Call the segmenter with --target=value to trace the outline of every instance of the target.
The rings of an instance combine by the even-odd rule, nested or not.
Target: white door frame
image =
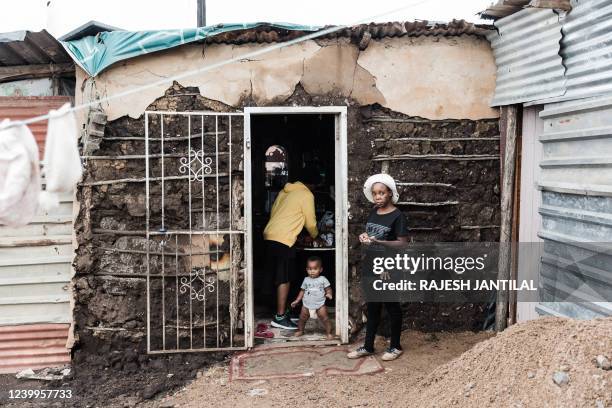
[[[245,219],[247,232],[245,237],[246,255],[245,293],[247,300],[249,315],[245,317],[245,338],[247,347],[254,347],[254,327],[253,261],[253,242],[251,180],[251,115],[280,114],[335,114],[335,196],[336,278],[336,310],[336,334],[340,339],[342,343],[348,343],[349,338],[348,321],[348,211],[349,207],[348,198],[347,111],[346,106],[326,106],[322,107],[244,107],[244,176],[245,184],[244,193]]]

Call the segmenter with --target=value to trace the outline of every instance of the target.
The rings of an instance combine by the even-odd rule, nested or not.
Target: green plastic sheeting
[[[198,28],[169,30],[145,31],[134,32],[122,31],[102,32],[95,36],[89,36],[78,40],[61,42],[75,62],[91,76],[96,76],[111,65],[120,61],[205,39],[212,36],[233,31],[249,29],[259,26],[265,25],[280,29],[302,31],[318,31],[321,27],[315,26],[307,26],[284,23],[244,23],[240,24],[222,24]]]

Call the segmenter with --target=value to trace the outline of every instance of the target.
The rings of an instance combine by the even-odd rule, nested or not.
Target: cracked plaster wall
[[[250,99],[257,105],[270,105],[286,101],[300,83],[309,94],[316,95],[328,94],[349,97],[364,105],[376,103],[407,115],[433,119],[477,119],[498,117],[498,111],[489,107],[495,86],[495,63],[489,43],[483,38],[465,35],[460,37],[406,37],[372,40],[363,52],[345,38],[322,41],[309,41],[273,51],[254,60],[246,60],[186,78],[179,81],[183,86],[197,86],[202,96],[239,108],[245,99]],[[92,81],[77,67],[77,103],[89,101],[92,93],[102,97],[115,94],[165,78],[196,69],[269,46],[265,44],[230,45],[224,44],[194,44],[132,59],[113,66]],[[137,119],[153,100],[163,95],[169,84],[164,84],[107,102],[102,106],[110,121],[126,115]],[[85,113],[80,114],[83,123]]]

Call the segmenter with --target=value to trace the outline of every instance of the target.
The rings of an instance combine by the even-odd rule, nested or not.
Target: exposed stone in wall
[[[184,253],[188,243],[182,238],[164,245],[158,239],[146,240],[143,232],[146,226],[145,183],[135,181],[144,177],[144,117],[137,119],[122,118],[109,123],[105,130],[105,136],[93,157],[86,158],[84,181],[77,193],[81,206],[75,227],[79,245],[75,262],[76,275],[74,279],[75,305],[74,309],[75,329],[77,340],[73,362],[78,370],[99,370],[105,367],[135,371],[146,366],[153,366],[159,371],[171,370],[181,377],[194,375],[197,368],[223,356],[207,353],[188,358],[190,366],[182,367],[186,359],[163,356],[159,358],[148,356],[146,352],[147,304],[147,264],[152,274],[151,291],[159,294],[159,272],[163,264],[169,273],[186,267],[187,259],[191,259],[189,266],[214,268],[226,261],[213,255],[189,257]],[[205,110],[228,111],[228,106],[202,98],[193,89],[176,86],[169,89],[164,96],[149,107],[154,110]],[[186,192],[168,182],[165,198],[166,222],[174,228],[186,228],[187,213]],[[157,221],[159,215],[159,185],[151,183],[151,216]],[[215,283],[220,293],[228,293],[229,273],[225,264]],[[164,148],[165,153],[184,150],[186,141],[168,141]],[[164,134],[183,133],[184,120],[175,130],[173,122],[169,122]],[[181,297],[180,318],[185,322],[188,297]],[[233,164],[237,170],[243,148],[239,143],[235,148],[236,158]],[[151,175],[159,174],[159,160],[151,159]],[[225,251],[223,239],[209,245],[212,252],[218,246],[221,251]],[[160,298],[155,295],[151,297],[152,310],[159,310]],[[203,221],[202,214],[194,214],[192,221],[195,229]],[[182,253],[179,258],[168,256],[162,264],[161,252]],[[168,316],[175,316],[178,309],[166,301]],[[168,343],[177,337],[173,327],[167,327]],[[229,222],[228,217],[219,217],[220,226],[227,229]],[[156,329],[160,321],[159,316],[152,316],[152,325]],[[208,225],[216,228],[216,219],[207,216]],[[159,144],[152,143],[151,153],[159,153]],[[217,142],[227,144],[226,131]],[[175,170],[168,159],[166,174]],[[220,296],[226,309],[230,297]],[[243,221],[238,217],[232,221],[235,226]],[[107,183],[119,179],[128,179],[132,181]],[[147,263],[146,252],[147,248],[152,255]],[[159,342],[159,330],[152,343]],[[194,185],[193,194],[202,194]],[[222,185],[221,191],[227,194],[227,186]],[[227,331],[227,327],[221,327],[221,336]],[[223,310],[219,320],[226,320]],[[227,167],[226,159],[218,164]],[[137,138],[132,140],[112,138]],[[209,140],[206,147],[212,149]],[[166,279],[169,285],[174,279]],[[153,220],[153,231],[157,228]],[[242,134],[242,127],[236,133]],[[198,130],[194,123],[194,133]]]
[[[401,186],[401,207],[408,219],[413,241],[497,241],[499,218],[499,161],[494,159],[453,161],[441,159],[435,155],[497,155],[499,145],[497,119],[432,121],[404,115],[376,105],[362,105],[341,95],[310,95],[298,84],[294,93],[281,104],[291,106],[348,106],[348,193],[350,205],[349,236],[350,314],[356,329],[361,325],[363,309],[359,285],[359,252],[357,236],[362,231],[371,206],[362,194],[362,184],[369,175],[381,171],[384,161],[376,161],[381,157],[387,157],[388,172],[397,180],[404,183],[433,183],[435,184]],[[105,185],[82,185],[77,192],[81,207],[76,225],[78,246],[75,264],[75,328],[78,338],[75,359],[77,365],[85,361],[102,366],[110,364],[131,369],[152,363],[142,356],[146,349],[146,267],[142,255],[122,253],[122,249],[145,250],[149,244],[152,250],[161,250],[158,241],[147,244],[141,233],[125,235],[125,231],[141,231],[145,228],[144,183],[125,183]],[[477,329],[484,318],[481,305],[419,305],[406,305],[405,326],[423,329]],[[144,140],[111,140],[115,137],[145,138],[143,116],[137,119],[125,117],[109,122],[97,156],[144,155]],[[232,107],[202,97],[197,90],[175,85],[149,106],[149,110],[200,110],[231,111]],[[88,160],[84,182],[144,177],[144,160]],[[168,187],[166,205],[171,219],[177,222],[186,219],[184,191]],[[125,356],[111,361],[94,355],[113,351]],[[424,207],[413,203],[457,202],[451,205]],[[186,134],[185,125],[176,122],[170,132]],[[160,258],[152,258],[150,268],[159,270]],[[251,98],[244,98],[238,105],[247,106],[256,104]],[[392,157],[404,154],[415,155],[409,160],[396,160]],[[237,154],[234,170],[239,168],[240,154]],[[113,248],[120,251],[107,251],[103,248]],[[209,357],[199,357],[203,362]]]

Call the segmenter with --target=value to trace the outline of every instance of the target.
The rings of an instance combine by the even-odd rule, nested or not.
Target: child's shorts
[[[316,309],[307,309],[309,310],[310,318],[313,319],[317,318],[317,313]]]

